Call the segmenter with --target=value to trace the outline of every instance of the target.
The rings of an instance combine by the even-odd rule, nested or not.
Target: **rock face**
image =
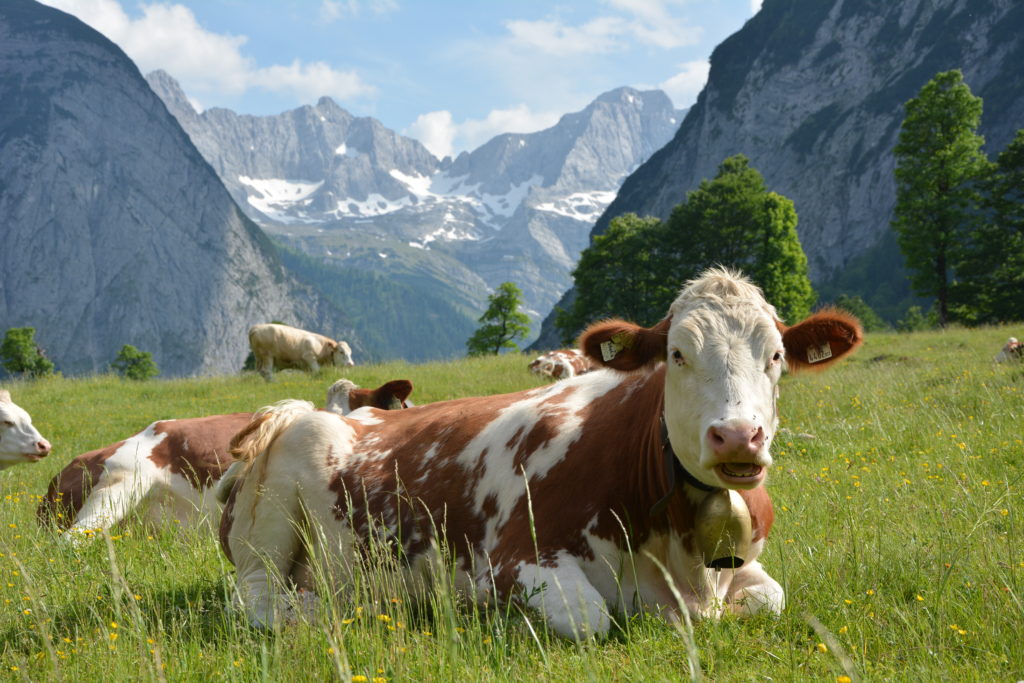
[[[671,138],[683,117],[663,92],[622,88],[602,95],[582,111],[564,116],[554,127],[537,133],[500,135],[474,151],[439,161],[416,141],[391,132],[374,119],[354,117],[329,99],[276,116],[242,116],[220,108],[197,114],[176,82],[164,72],[153,72],[147,78],[245,211],[267,230],[341,266],[375,271],[445,291],[455,303],[477,314],[484,309],[487,291],[504,281],[515,281],[524,291],[527,307],[536,319],[543,315],[571,282],[570,273],[594,223],[628,173]]]
[[[665,218],[703,178],[712,178],[723,158],[742,152],[764,176],[769,188],[793,199],[800,218],[799,231],[815,285],[841,274],[854,258],[893,242],[889,228],[895,201],[893,151],[904,115],[903,104],[938,72],[959,67],[972,91],[984,99],[982,129],[988,154],[994,156],[1024,123],[1024,5],[1014,0],[907,0],[895,3],[876,0],[765,0],[761,11],[713,51],[709,81],[673,139],[626,180],[616,198],[595,224],[594,234],[602,234],[612,217],[628,212]],[[538,346],[557,345],[550,316]]]
[[[246,329],[253,323],[279,319],[342,337],[348,333],[329,308],[287,276],[265,234],[238,209],[218,178],[125,54],[114,44],[72,16],[28,0],[5,0],[0,6],[0,215],[4,219],[3,247],[0,251],[0,330],[31,325],[48,355],[65,374],[106,370],[124,343],[151,352],[164,376],[238,371],[247,353]]]

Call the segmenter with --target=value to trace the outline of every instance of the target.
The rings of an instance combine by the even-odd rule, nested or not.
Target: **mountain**
[[[268,232],[336,266],[378,272],[393,280],[431,288],[472,319],[485,308],[487,293],[503,281],[514,281],[523,289],[527,309],[538,320],[571,282],[570,273],[595,221],[627,175],[671,138],[683,116],[664,93],[621,88],[602,95],[580,112],[564,115],[554,127],[534,133],[500,135],[475,150],[439,161],[416,141],[393,132],[372,118],[354,117],[329,99],[274,116],[247,116],[216,108],[198,114],[174,79],[160,70],[146,76],[151,87],[165,102],[244,210]]]
[[[30,325],[51,360],[65,373],[105,371],[125,343],[150,352],[165,376],[234,372],[241,368],[247,352],[246,328],[253,323],[279,319],[345,337],[352,333],[333,309],[286,273],[266,235],[239,209],[214,172],[129,59],[117,46],[72,16],[29,0],[6,0],[0,6],[0,214],[4,219],[4,245],[0,252],[0,330]]]
[[[628,212],[664,218],[727,157],[742,152],[764,176],[769,188],[794,200],[800,221],[798,228],[814,284],[827,292],[840,282],[875,306],[884,306],[909,292],[890,226],[895,200],[893,151],[904,115],[903,104],[938,72],[959,67],[973,92],[985,99],[982,127],[988,155],[994,157],[1024,123],[1024,4],[1013,0],[765,0],[761,11],[713,51],[708,82],[673,139],[630,176],[594,227],[593,234],[602,234],[612,217]],[[548,316],[538,347],[558,345],[552,316]]]

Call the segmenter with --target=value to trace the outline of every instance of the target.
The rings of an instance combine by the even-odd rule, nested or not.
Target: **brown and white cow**
[[[5,390],[0,390],[0,469],[24,463],[37,461],[51,453],[51,445],[33,426],[31,416],[23,409],[14,403],[9,392]]]
[[[1022,344],[1014,337],[1010,337],[1006,343],[994,359],[995,362],[1007,362],[1013,360],[1021,360],[1024,356],[1024,344]]]
[[[235,599],[255,625],[270,625],[309,606],[312,588],[308,566],[325,560],[338,577],[350,573],[369,535],[400,550],[407,586],[428,577],[433,545],[447,544],[461,590],[482,600],[514,598],[540,610],[556,633],[577,638],[608,632],[611,612],[649,611],[674,621],[684,608],[694,615],[715,617],[726,609],[742,614],[783,609],[785,593],[757,562],[774,518],[764,483],[777,422],[777,385],[785,363],[791,368],[826,367],[861,344],[861,330],[855,318],[838,311],[824,311],[787,328],[756,287],[737,274],[717,268],[687,284],[661,323],[649,329],[618,320],[592,325],[581,338],[581,349],[607,369],[519,393],[449,401],[389,413],[368,409],[343,417],[313,410],[306,402],[289,402],[263,410],[240,435],[239,456],[251,465],[233,490],[221,524],[221,543],[237,568]],[[751,536],[729,569],[715,570],[699,549],[695,532],[707,498],[736,490],[750,516]]]
[[[156,421],[128,439],[79,455],[52,479],[37,511],[40,520],[69,530],[67,538],[78,539],[100,528],[109,528],[137,509],[143,510],[148,521],[157,524],[176,521],[184,528],[219,519],[221,504],[212,493],[212,488],[234,461],[228,451],[231,438],[251,421],[252,412]],[[343,415],[364,406],[391,409],[402,406],[413,387],[408,380],[394,380],[375,390],[360,389],[349,380],[341,379],[327,389],[327,409]]]
[[[563,349],[544,353],[530,363],[529,370],[535,374],[547,376],[557,379],[565,379],[580,375],[600,367],[578,349]]]
[[[250,346],[255,358],[256,369],[269,381],[275,368],[280,369],[298,368],[315,372],[322,366],[330,364],[336,366],[353,366],[352,352],[348,342],[334,340],[322,335],[286,325],[274,323],[253,325],[249,330],[248,335]]]

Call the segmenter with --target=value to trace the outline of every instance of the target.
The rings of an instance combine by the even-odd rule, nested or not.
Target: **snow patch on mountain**
[[[241,184],[253,190],[248,196],[248,203],[262,213],[273,219],[286,224],[299,223],[318,223],[318,219],[306,217],[300,207],[307,206],[311,203],[313,194],[322,187],[325,181],[310,181],[279,179],[275,178],[256,179],[241,175],[237,178]]]

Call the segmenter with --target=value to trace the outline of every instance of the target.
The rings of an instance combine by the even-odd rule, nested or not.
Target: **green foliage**
[[[655,218],[640,218],[636,214],[630,213],[612,219],[606,232],[594,237],[593,244],[582,253],[574,271],[576,297],[570,310],[559,310],[555,324],[562,332],[566,343],[590,322],[607,317],[619,317],[645,325],[653,325],[665,315],[668,305],[677,290],[671,286],[665,266],[663,250],[659,248],[665,233],[663,224]]]
[[[927,314],[923,313],[921,307],[917,306],[911,306],[908,310],[905,317],[897,322],[896,327],[899,332],[916,332],[934,329],[940,326],[939,316],[934,309],[929,310]]]
[[[768,301],[773,304],[784,321],[794,322],[807,316],[816,297],[809,280],[807,262],[796,231],[797,217],[792,201],[767,189],[760,173],[750,166],[747,158],[740,154],[724,159],[714,180],[703,180],[698,189],[689,193],[686,201],[675,208],[668,221],[667,247],[678,259],[673,265],[673,277],[685,281],[696,276],[707,267],[719,264],[741,270],[762,288]]]
[[[51,375],[54,371],[54,364],[45,356],[45,352],[39,347],[34,338],[35,330],[32,326],[21,328],[8,328],[0,348],[0,357],[3,367],[7,372],[36,378]]]
[[[504,350],[518,349],[515,340],[529,336],[529,317],[519,310],[522,303],[522,292],[513,282],[505,282],[500,285],[494,293],[488,297],[488,308],[478,320],[482,324],[466,342],[468,354],[472,356],[479,355],[497,354]]]
[[[854,295],[840,294],[835,301],[836,306],[853,314],[860,320],[864,331],[871,332],[886,330],[889,326],[860,296]]]
[[[794,322],[807,316],[816,297],[809,280],[807,262],[796,231],[797,217],[792,201],[766,189],[763,177],[742,154],[724,159],[714,180],[704,180],[698,189],[689,193],[685,202],[676,206],[666,223],[629,214],[614,219],[605,235],[595,237],[593,245],[583,252],[574,274],[577,296],[570,311],[560,312],[556,323],[565,338],[570,338],[588,322],[601,317],[619,316],[648,326],[663,318],[682,285],[711,266],[722,265],[740,269],[762,289],[783,320]]]
[[[150,352],[142,351],[131,345],[125,344],[119,352],[115,360],[111,364],[111,368],[124,378],[141,381],[154,377],[160,372],[152,357]]]
[[[981,121],[982,101],[971,93],[959,70],[941,72],[925,85],[917,96],[906,103],[906,114],[895,151],[896,163],[897,202],[893,222],[908,268],[912,271],[911,284],[918,295],[935,297],[940,325],[945,325],[950,319],[951,303],[955,305],[950,287],[950,276],[962,257],[961,245],[978,225],[979,182],[987,170],[988,162],[981,150],[984,139],[976,133]]]
[[[955,310],[957,318],[971,324],[1018,320],[1024,317],[1024,128],[999,155],[995,165],[981,184],[983,217],[965,242],[962,257],[956,268],[957,280],[953,286],[957,303]]]

